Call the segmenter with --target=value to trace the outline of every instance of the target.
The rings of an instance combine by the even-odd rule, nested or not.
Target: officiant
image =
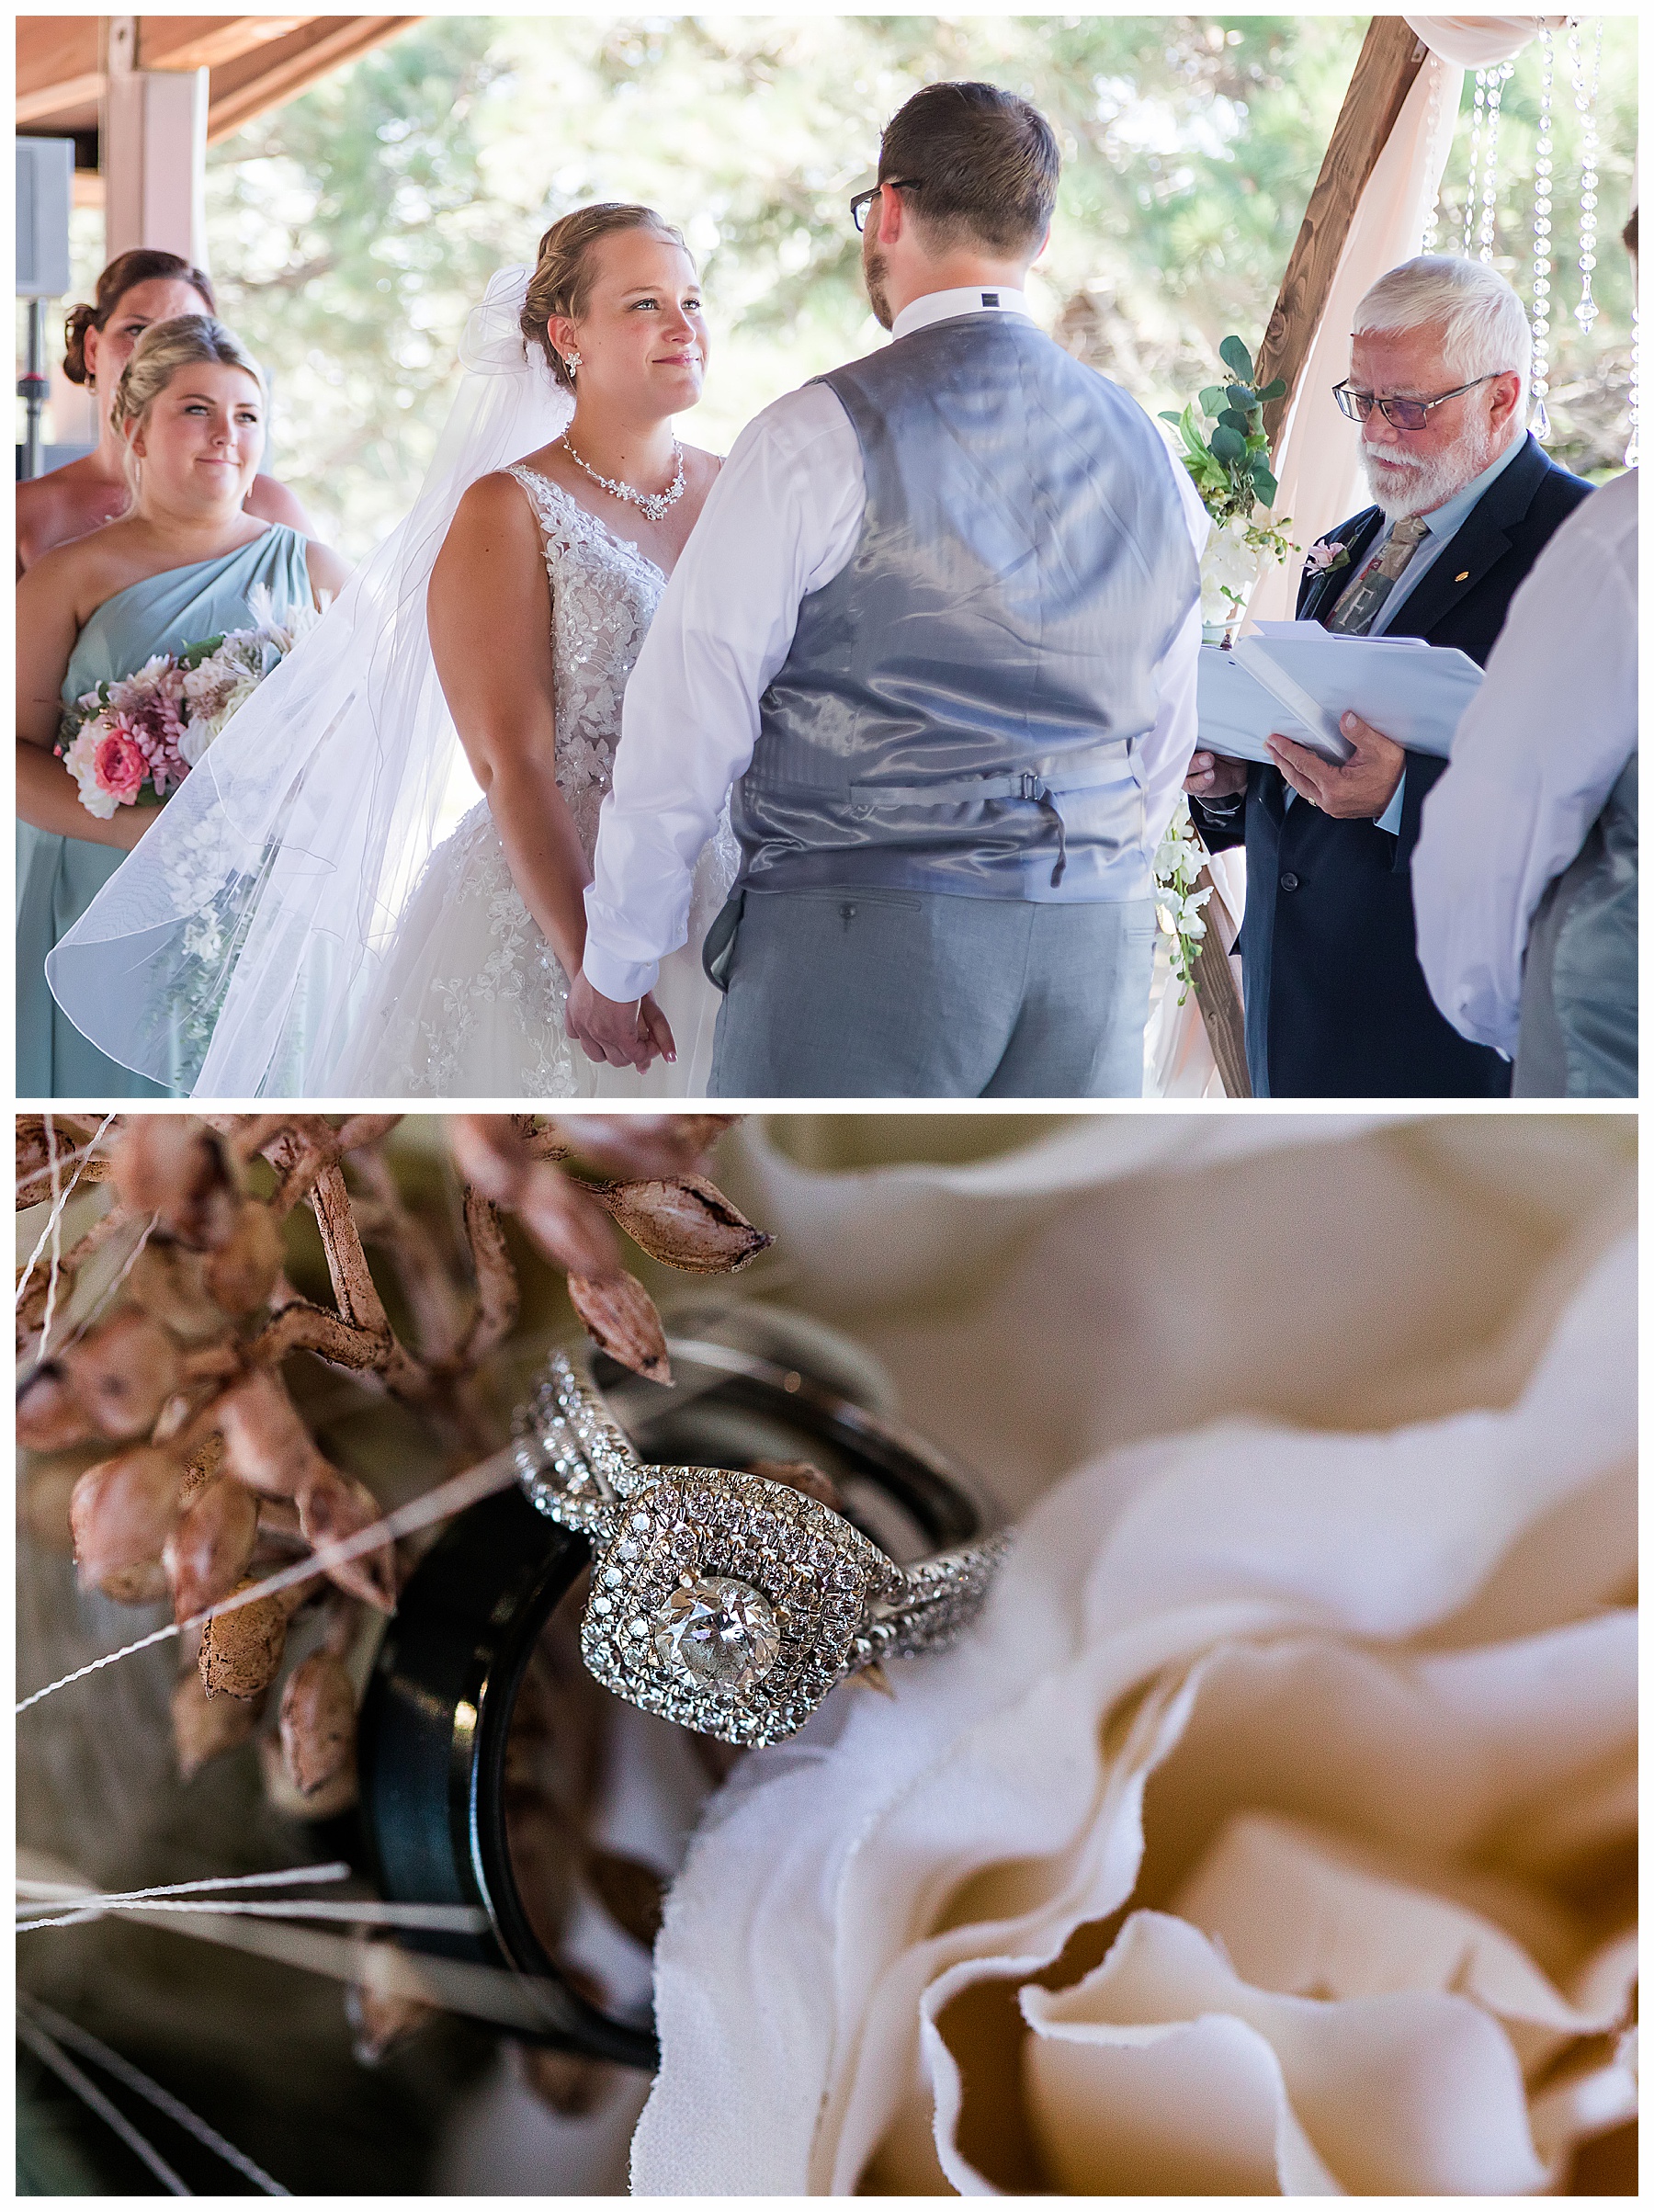
[[[1458,649],[1484,667],[1514,595],[1552,534],[1592,488],[1554,463],[1526,428],[1533,340],[1515,290],[1489,265],[1453,255],[1423,255],[1391,269],[1363,296],[1353,319],[1351,372],[1331,397],[1359,428],[1372,505],[1324,534],[1305,562],[1296,614],[1341,634],[1408,636]],[[1355,750],[1341,766],[1281,736],[1269,740],[1274,766],[1250,766],[1196,751],[1185,786],[1200,834],[1214,850],[1245,843],[1248,889],[1241,939],[1247,1058],[1256,1096],[1501,1096],[1511,1090],[1511,1064],[1496,1049],[1463,1038],[1434,1005],[1416,953],[1410,870],[1424,800],[1447,764],[1404,749],[1349,715],[1343,732]]]

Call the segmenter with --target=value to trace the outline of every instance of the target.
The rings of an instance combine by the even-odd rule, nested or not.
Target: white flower
[[[1628,2047],[1637,1722],[1634,1240],[1605,1241],[1631,1207],[1630,1180],[1591,1183],[1579,1139],[1431,1124],[1354,1140],[1276,1128],[1185,1138],[1182,1192],[1153,1130],[1069,1134],[1001,1163],[833,1176],[766,1166],[742,1203],[813,1234],[793,1291],[850,1313],[901,1363],[912,1418],[964,1441],[1014,1498],[1070,1457],[1082,1463],[1026,1512],[982,1624],[949,1655],[891,1665],[895,1702],[843,1690],[796,1743],[753,1755],[719,1798],[670,1896],[655,1961],[663,2063],[633,2146],[635,2194],[1526,2195],[1565,2186],[1572,2148],[1635,2109]],[[1158,1177],[1084,1185],[1083,1146]],[[1527,1243],[1526,1178],[1552,1176],[1548,1232]],[[1152,1425],[1208,1424],[1086,1455]]]
[[[1262,550],[1247,542],[1247,522],[1240,517],[1233,517],[1213,528],[1200,563],[1202,617],[1205,621],[1217,622],[1233,618],[1239,602],[1242,602],[1261,573],[1265,557]]]

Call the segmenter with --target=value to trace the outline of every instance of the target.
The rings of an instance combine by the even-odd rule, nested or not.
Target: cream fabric
[[[750,1129],[719,1177],[778,1235],[774,1294],[850,1324],[900,1378],[908,1416],[978,1462],[1023,1521],[983,1626],[952,1654],[895,1668],[896,1701],[842,1689],[800,1740],[747,1761],[715,1804],[670,1900],[655,1966],[664,2060],[634,2140],[633,2189],[661,2195],[964,2190],[1517,2192],[1546,2186],[1573,2142],[1628,2106],[1626,1902],[1585,1875],[1626,1852],[1635,1819],[1632,1132],[1606,1119],[1459,1117],[1407,1124],[1278,1116],[1229,1123],[1104,1116],[991,1162],[957,1168],[799,1169]]]

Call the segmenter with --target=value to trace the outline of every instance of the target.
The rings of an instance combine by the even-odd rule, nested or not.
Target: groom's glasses
[[[850,202],[850,210],[855,226],[858,233],[863,233],[866,211],[872,201],[887,185],[895,189],[913,188],[922,185],[923,180],[914,179],[889,179],[855,196]]]
[[[1351,419],[1365,423],[1375,407],[1397,428],[1413,432],[1425,428],[1430,411],[1506,371],[1491,373],[1431,399],[1406,397],[1379,398],[1373,393],[1353,390],[1345,381],[1333,387],[1333,395],[1342,412]]]

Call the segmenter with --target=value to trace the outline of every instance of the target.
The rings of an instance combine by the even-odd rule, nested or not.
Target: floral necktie
[[[1397,522],[1380,555],[1367,565],[1345,589],[1325,628],[1341,634],[1365,635],[1429,528],[1422,516],[1409,516]]]

